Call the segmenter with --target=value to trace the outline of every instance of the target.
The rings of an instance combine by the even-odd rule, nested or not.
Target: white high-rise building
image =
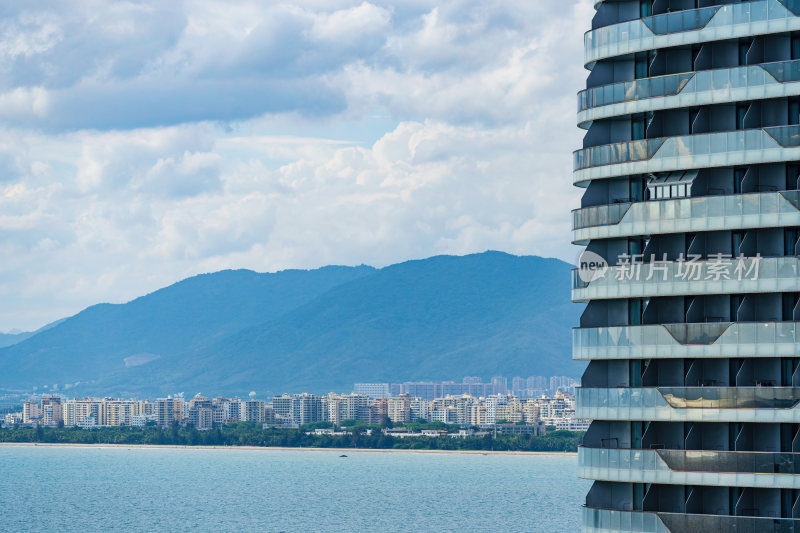
[[[585,39],[586,89],[578,95],[578,125],[586,131],[581,148],[574,153],[574,184],[584,189],[580,207],[573,212],[573,242],[586,248],[573,277],[573,300],[587,304],[573,337],[573,358],[590,361],[577,392],[577,417],[593,419],[579,452],[579,476],[594,480],[583,511],[583,531],[665,532],[798,531],[800,502],[800,98],[800,0],[594,0],[596,13]]]
[[[390,383],[356,383],[354,386],[354,394],[365,396],[373,399],[382,398],[388,398],[391,396]]]

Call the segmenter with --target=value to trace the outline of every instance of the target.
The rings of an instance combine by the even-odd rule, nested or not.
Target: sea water
[[[579,531],[579,513],[589,483],[578,479],[576,456],[315,451],[169,448],[0,446],[0,531],[92,532],[97,531],[145,532],[208,531],[323,532],[387,531],[564,532]]]

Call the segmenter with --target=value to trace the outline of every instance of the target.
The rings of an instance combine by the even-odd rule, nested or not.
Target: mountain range
[[[488,378],[494,375],[564,375],[579,377],[583,365],[570,359],[571,327],[578,323],[580,306],[570,303],[569,284],[571,266],[561,260],[489,252],[464,256],[438,256],[380,268],[331,266],[313,270],[290,270],[273,273],[231,270],[195,276],[123,304],[98,304],[34,332],[0,336],[0,357],[0,389],[8,391],[69,390],[71,394],[156,396],[176,392],[237,395],[258,393],[350,391],[354,382],[367,382],[458,379],[469,374]]]

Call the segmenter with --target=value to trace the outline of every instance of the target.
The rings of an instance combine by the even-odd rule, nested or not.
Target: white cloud
[[[580,193],[571,187],[571,152],[581,137],[574,125],[575,94],[583,80],[581,35],[591,16],[591,0],[539,0],[529,3],[459,0],[443,5],[430,1],[383,2],[308,0],[291,4],[219,1],[114,3],[96,0],[71,7],[59,2],[15,7],[0,24],[0,120],[0,257],[0,329],[36,327],[100,301],[124,301],[192,274],[226,268],[269,270],[316,267],[331,263],[380,265],[440,253],[466,253],[491,249],[570,258],[569,213]]]

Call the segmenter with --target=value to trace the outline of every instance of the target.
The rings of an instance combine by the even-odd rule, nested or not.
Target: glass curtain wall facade
[[[573,358],[588,362],[577,397],[578,416],[593,419],[579,452],[580,476],[593,481],[583,509],[583,532],[800,532],[800,167],[800,0],[595,0],[596,12],[585,40],[586,89],[578,94],[578,124],[585,132],[582,147],[574,153],[574,184],[584,189],[580,207],[573,212],[573,243],[585,248],[572,280],[572,298],[587,305],[573,334]]]

